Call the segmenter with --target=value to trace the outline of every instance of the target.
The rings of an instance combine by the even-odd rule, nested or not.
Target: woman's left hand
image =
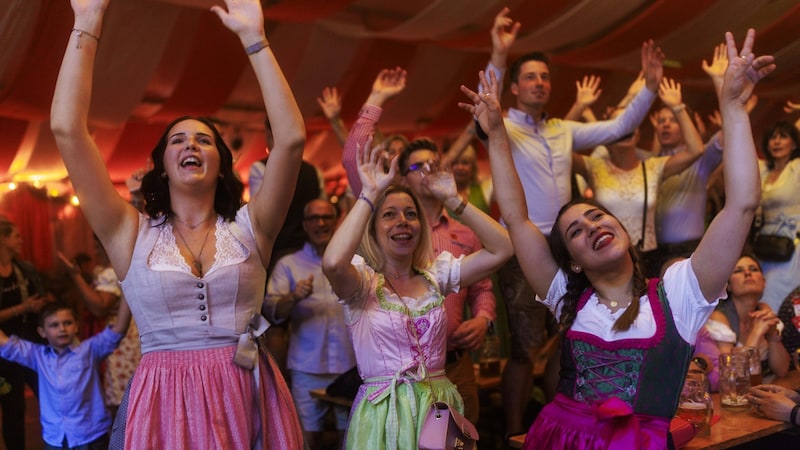
[[[428,172],[422,172],[422,184],[427,189],[439,200],[444,204],[448,199],[458,197],[458,190],[452,172],[441,170],[435,167]]]
[[[215,13],[226,27],[235,33],[248,45],[255,43],[258,39],[265,38],[263,12],[260,0],[225,0],[227,11],[220,6],[212,6],[211,11]]]
[[[758,310],[748,313],[753,321],[753,331],[757,333],[760,336],[766,337],[767,333],[775,331],[777,325],[780,320],[771,309],[770,307],[765,304],[760,304]]]

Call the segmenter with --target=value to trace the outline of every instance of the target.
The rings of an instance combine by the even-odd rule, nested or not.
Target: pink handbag
[[[420,436],[418,444],[420,450],[475,450],[479,436],[475,427],[472,423],[456,411],[450,408],[446,402],[435,402],[430,406],[420,431]]]

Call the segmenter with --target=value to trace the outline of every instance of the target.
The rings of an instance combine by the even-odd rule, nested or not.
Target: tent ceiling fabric
[[[471,119],[457,108],[460,84],[476,85],[477,71],[484,67],[490,52],[489,31],[495,14],[506,4],[523,26],[514,49],[515,55],[536,49],[551,55],[554,88],[550,108],[551,115],[563,115],[574,98],[574,81],[589,73],[603,76],[603,96],[595,109],[617,102],[638,70],[640,42],[651,37],[664,49],[670,64],[665,73],[682,81],[686,102],[705,115],[716,109],[711,84],[699,66],[729,29],[741,40],[747,27],[758,29],[756,52],[775,54],[779,69],[758,86],[759,104],[753,115],[756,132],[781,116],[786,99],[798,100],[800,2],[793,0],[566,0],[557,2],[519,0],[263,0],[268,37],[292,87],[307,123],[309,134],[307,158],[328,171],[337,166],[340,153],[315,100],[325,86],[336,86],[344,97],[343,117],[351,125],[380,68],[402,66],[409,71],[407,89],[389,104],[381,124],[383,130],[416,135],[444,136],[454,134]],[[256,81],[239,42],[208,9],[222,0],[112,0],[99,47],[90,122],[114,182],[122,182],[132,171],[144,165],[153,144],[171,118],[186,114],[211,115],[230,123],[226,132],[238,134],[244,143],[237,155],[237,169],[242,173],[264,153],[264,112]],[[0,0],[0,38],[5,45],[0,55],[0,181],[64,180],[65,172],[47,124],[55,80],[73,20],[68,0]],[[514,100],[506,93],[506,106]]]

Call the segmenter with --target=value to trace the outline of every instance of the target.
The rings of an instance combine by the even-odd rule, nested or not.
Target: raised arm
[[[335,87],[325,87],[322,92],[322,96],[317,98],[317,101],[330,124],[334,133],[339,141],[340,145],[344,146],[348,135],[348,131],[344,122],[341,117],[341,97]]]
[[[75,263],[59,251],[58,256],[67,269],[89,311],[93,315],[97,317],[105,317],[112,306],[116,304],[120,296],[107,292],[102,292],[97,290],[84,279]]]
[[[468,286],[489,276],[494,272],[512,256],[513,251],[508,234],[502,226],[489,216],[479,209],[469,204],[467,200],[460,197],[452,173],[439,170],[426,175],[423,179],[423,185],[450,210],[460,215],[461,219],[475,234],[484,246],[475,252],[464,257],[461,266],[461,286]],[[503,126],[501,118],[499,126]]]
[[[305,140],[305,126],[295,99],[265,36],[262,7],[259,0],[225,0],[227,10],[215,5],[211,9],[228,29],[237,34],[242,44],[246,49],[261,90],[267,116],[273,131],[274,144],[267,162],[263,181],[257,192],[252,195],[249,211],[262,261],[267,267],[274,241],[283,223],[290,204],[301,164]]]
[[[544,235],[529,219],[524,193],[512,159],[509,141],[503,122],[498,95],[499,82],[490,71],[488,80],[484,72],[480,72],[481,95],[462,85],[461,89],[473,103],[458,103],[461,107],[477,118],[482,129],[486,130],[488,137],[488,147],[492,174],[494,181],[495,197],[506,225],[518,259],[527,279],[539,296],[545,296],[557,271],[557,266]]]
[[[389,172],[385,173],[383,169],[383,161],[386,155],[380,148],[371,146],[371,138],[367,140],[357,151],[358,172],[363,188],[357,200],[332,237],[326,249],[322,259],[322,268],[324,273],[338,297],[345,299],[352,297],[358,288],[359,279],[358,274],[351,261],[359,245],[362,235],[367,232],[367,225],[374,211],[374,205],[377,199],[393,180],[397,171],[397,157],[392,161]]]
[[[515,41],[521,26],[520,22],[516,22],[509,17],[510,9],[505,6],[496,16],[491,30],[492,44],[492,52],[490,62],[496,68],[502,70],[506,69],[508,54]]]
[[[571,108],[563,119],[567,120],[580,121],[586,111],[590,110],[590,106],[598,100],[602,90],[598,88],[601,80],[599,76],[592,75],[588,76],[584,76],[582,80],[576,81],[576,98]]]
[[[89,223],[107,250],[117,269],[124,275],[130,262],[138,223],[138,211],[118,194],[113,185],[101,154],[89,131],[88,124],[89,106],[91,102],[94,63],[98,45],[102,35],[102,22],[109,0],[72,0],[74,22],[57,80],[51,110],[51,127],[58,147],[77,195],[81,202],[81,208]]]
[[[358,117],[351,130],[344,147],[342,163],[346,171],[349,184],[354,195],[358,196],[361,191],[361,184],[358,172],[358,161],[357,152],[373,134],[375,129],[375,124],[379,119],[382,112],[382,107],[385,102],[405,89],[407,73],[404,69],[397,67],[393,69],[384,69],[379,72],[373,84],[370,94],[361,110]]]
[[[446,153],[442,155],[441,166],[448,169],[455,161],[457,161],[464,152],[469,146],[475,136],[476,132],[474,120],[471,120],[450,146]]]
[[[686,150],[677,153],[669,158],[665,165],[663,174],[664,178],[677,174],[689,167],[695,161],[702,155],[704,148],[702,139],[695,126],[691,116],[682,100],[681,85],[674,80],[665,77],[662,81],[659,91],[659,96],[664,104],[672,110],[675,115],[681,129],[682,135],[686,144]]]
[[[115,332],[123,335],[127,333],[131,320],[131,312],[127,303],[127,302],[123,296],[120,300],[116,320],[112,328]]]
[[[729,64],[720,94],[719,103],[724,125],[723,130],[726,149],[723,153],[724,177],[726,200],[724,207],[711,223],[691,259],[692,266],[704,296],[711,302],[723,290],[744,245],[756,210],[760,202],[761,186],[755,148],[749,119],[745,105],[756,83],[775,69],[774,58],[770,56],[754,57],[752,50],[756,31],[749,29],[740,53],[730,32],[725,35]]]

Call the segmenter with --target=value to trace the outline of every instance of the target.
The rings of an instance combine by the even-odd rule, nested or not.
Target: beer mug
[[[708,436],[710,432],[710,425],[713,412],[713,402],[708,387],[708,381],[705,374],[702,371],[690,370],[686,376],[680,397],[677,415],[692,424],[698,436]]]
[[[756,386],[762,384],[761,361],[760,351],[757,348],[748,346],[733,347],[733,353],[739,353],[744,354],[748,362],[750,374],[750,378],[751,386]]]
[[[744,407],[749,404],[745,396],[748,393],[751,386],[750,382],[749,361],[743,353],[724,353],[719,355],[719,384],[721,405],[731,407]]]

